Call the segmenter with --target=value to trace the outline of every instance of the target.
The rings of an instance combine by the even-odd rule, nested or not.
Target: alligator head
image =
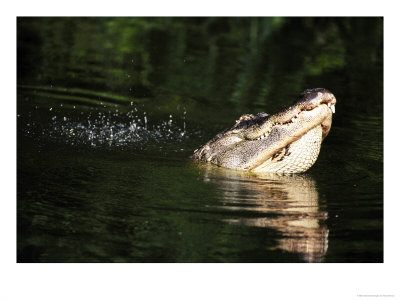
[[[222,167],[245,171],[280,173],[295,173],[306,172],[315,162],[319,153],[322,141],[330,131],[332,120],[332,115],[335,111],[336,100],[333,94],[327,90],[322,88],[305,90],[299,97],[295,104],[273,115],[262,113],[256,115],[248,114],[242,115],[230,129],[225,130],[194,152],[192,158],[200,161],[209,162]]]

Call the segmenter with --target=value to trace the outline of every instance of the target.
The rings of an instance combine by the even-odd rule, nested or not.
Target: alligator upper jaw
[[[286,118],[277,118],[273,116],[266,122],[264,127],[260,127],[257,131],[250,131],[244,134],[244,138],[248,140],[262,140],[268,137],[274,129],[278,128],[285,129],[291,129],[295,132],[302,132],[304,135],[308,130],[310,124],[313,127],[320,125],[323,127],[323,139],[328,134],[331,126],[332,113],[335,113],[335,104],[329,103],[321,103],[320,105],[310,108],[302,110],[295,110],[290,113],[286,113]],[[306,130],[301,130],[303,125],[307,123]]]
[[[305,121],[301,119],[303,118],[297,119],[302,116],[307,116],[307,112],[314,111],[313,116],[317,117],[314,123],[317,125],[320,120],[327,118],[331,120],[326,122],[321,121],[323,128],[323,137],[324,139],[329,132],[331,123],[332,113],[335,113],[336,98],[330,92],[323,92],[317,97],[310,100],[307,99],[298,101],[295,105],[289,107],[281,112],[265,118],[265,121],[259,126],[253,126],[242,132],[241,136],[243,139],[250,140],[264,139],[268,137],[272,130],[278,126],[295,125],[299,121]],[[307,123],[313,123],[311,120]],[[330,108],[327,111],[326,108]]]

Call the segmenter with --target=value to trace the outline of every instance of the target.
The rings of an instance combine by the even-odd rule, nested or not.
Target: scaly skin
[[[194,152],[192,159],[211,163],[223,167],[237,170],[259,172],[282,173],[298,173],[307,171],[315,162],[318,156],[322,141],[330,131],[332,120],[332,114],[335,110],[336,99],[332,93],[325,89],[319,88],[304,91],[299,97],[295,104],[273,115],[262,113],[255,115],[248,114],[242,115],[233,127],[220,133],[206,144]]]

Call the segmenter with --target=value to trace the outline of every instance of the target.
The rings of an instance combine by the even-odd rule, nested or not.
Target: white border
[[[162,299],[166,298],[183,299],[360,299],[357,294],[392,294],[399,298],[397,238],[399,204],[398,187],[398,141],[399,133],[398,116],[400,99],[398,95],[399,75],[398,8],[394,4],[372,1],[277,1],[273,3],[262,1],[120,1],[49,1],[14,1],[3,5],[1,16],[1,62],[2,108],[1,127],[2,163],[1,181],[3,192],[1,202],[1,278],[0,299]],[[385,170],[385,264],[379,264],[16,264],[16,204],[15,200],[16,190],[16,112],[14,99],[16,99],[16,16],[39,16],[44,15],[66,16],[70,15],[91,16],[121,16],[125,15],[140,16],[170,15],[175,16],[314,16],[385,16],[385,38],[385,79],[384,83],[385,107],[385,144],[384,148]]]

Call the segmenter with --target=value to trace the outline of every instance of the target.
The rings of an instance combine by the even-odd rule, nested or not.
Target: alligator
[[[210,163],[218,166],[236,170],[266,173],[301,173],[307,171],[315,162],[319,154],[322,142],[331,129],[332,119],[332,114],[335,113],[336,98],[331,92],[323,88],[307,89],[301,93],[294,104],[272,115],[262,112],[255,115],[251,114],[243,114],[231,128],[224,130],[194,152],[191,158],[197,161]]]

